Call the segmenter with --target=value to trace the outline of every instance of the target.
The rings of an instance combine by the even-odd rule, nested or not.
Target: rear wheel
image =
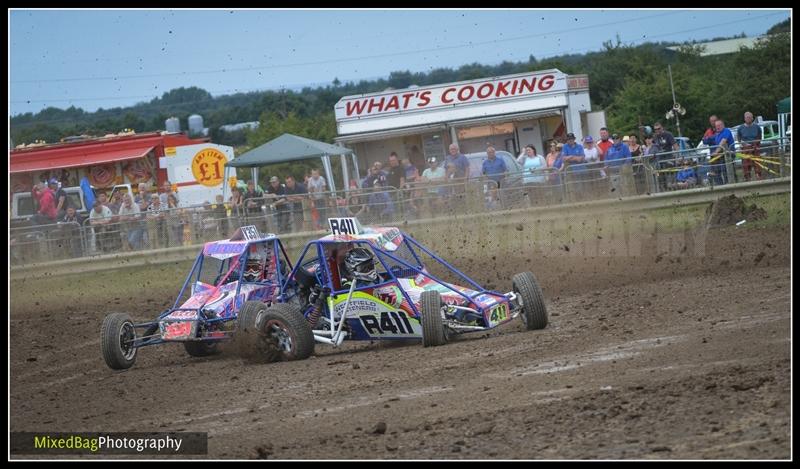
[[[122,370],[130,368],[136,361],[137,349],[134,345],[136,335],[133,321],[129,315],[124,313],[110,313],[104,320],[101,329],[101,346],[103,357],[106,363],[111,369],[118,370]]]
[[[518,300],[522,307],[522,314],[520,315],[527,330],[538,330],[546,327],[548,320],[547,313],[542,292],[534,276],[531,272],[525,272],[514,275],[513,280],[513,291],[518,295]]]
[[[441,312],[442,304],[441,297],[439,292],[431,291],[424,291],[421,296],[421,318],[423,345],[424,347],[444,345],[447,341],[447,336],[443,325]]]

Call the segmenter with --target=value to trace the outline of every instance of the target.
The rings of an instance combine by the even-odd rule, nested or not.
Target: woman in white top
[[[530,144],[525,146],[525,151],[516,161],[523,167],[524,183],[527,184],[542,184],[546,182],[546,175],[543,170],[547,169],[547,164],[543,156],[537,154],[534,146]]]
[[[589,165],[586,167],[593,169],[600,168],[599,175],[602,179],[606,176],[605,172],[601,168],[601,162],[598,148],[594,144],[593,138],[587,135],[584,139],[584,152],[585,162]]]

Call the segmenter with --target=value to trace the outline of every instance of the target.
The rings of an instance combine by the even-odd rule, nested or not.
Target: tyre
[[[518,295],[518,300],[522,307],[522,314],[520,315],[527,330],[538,330],[546,327],[548,320],[547,313],[542,292],[534,276],[531,272],[525,272],[514,275],[513,280],[513,291]]]
[[[267,306],[263,303],[256,301],[248,301],[243,304],[238,313],[237,320],[237,329],[246,333],[254,331],[257,317],[259,312],[266,310]]]
[[[421,318],[423,345],[424,347],[444,345],[447,341],[447,336],[443,325],[441,312],[442,302],[439,292],[433,291],[426,291],[422,293],[420,301],[421,307]]]
[[[297,306],[283,303],[276,303],[269,307],[264,303],[252,301],[246,302],[240,310],[238,318],[239,351],[242,356],[258,362],[266,362],[299,360],[307,358],[313,353],[315,343],[312,331],[307,321]]]
[[[133,321],[129,315],[124,313],[110,313],[104,320],[101,329],[101,347],[103,357],[108,367],[115,370],[122,370],[130,368],[135,363],[138,348],[133,345],[133,342],[136,338],[136,334]]]
[[[193,357],[204,357],[213,355],[219,353],[219,342],[215,341],[187,341],[183,343],[186,352]]]

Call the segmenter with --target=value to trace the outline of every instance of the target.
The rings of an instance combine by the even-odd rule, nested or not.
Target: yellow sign
[[[165,150],[165,156],[175,156],[176,154],[176,148],[174,147],[166,147]]]
[[[200,184],[211,187],[216,186],[222,183],[223,179],[224,166],[227,162],[227,158],[224,153],[214,148],[204,148],[196,154],[192,159],[192,172],[194,177]]]

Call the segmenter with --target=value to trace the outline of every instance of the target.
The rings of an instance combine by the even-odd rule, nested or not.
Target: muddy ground
[[[581,459],[586,458],[685,459],[785,459],[790,457],[790,227],[739,230],[734,227],[713,230],[701,239],[705,246],[663,251],[651,245],[635,256],[583,256],[559,247],[548,254],[534,252],[477,257],[458,257],[454,262],[477,279],[507,292],[513,273],[531,269],[541,281],[551,321],[545,330],[527,333],[518,321],[488,333],[466,336],[443,347],[425,348],[417,344],[352,343],[339,350],[318,344],[315,356],[305,361],[260,365],[247,363],[230,352],[206,359],[189,358],[179,344],[142,349],[135,367],[125,372],[110,371],[101,359],[99,339],[100,324],[107,310],[126,310],[139,320],[148,319],[169,301],[176,288],[137,288],[130,300],[112,301],[90,293],[61,306],[47,298],[47,280],[42,280],[42,303],[11,298],[10,431],[208,431],[210,458],[339,459]]]

